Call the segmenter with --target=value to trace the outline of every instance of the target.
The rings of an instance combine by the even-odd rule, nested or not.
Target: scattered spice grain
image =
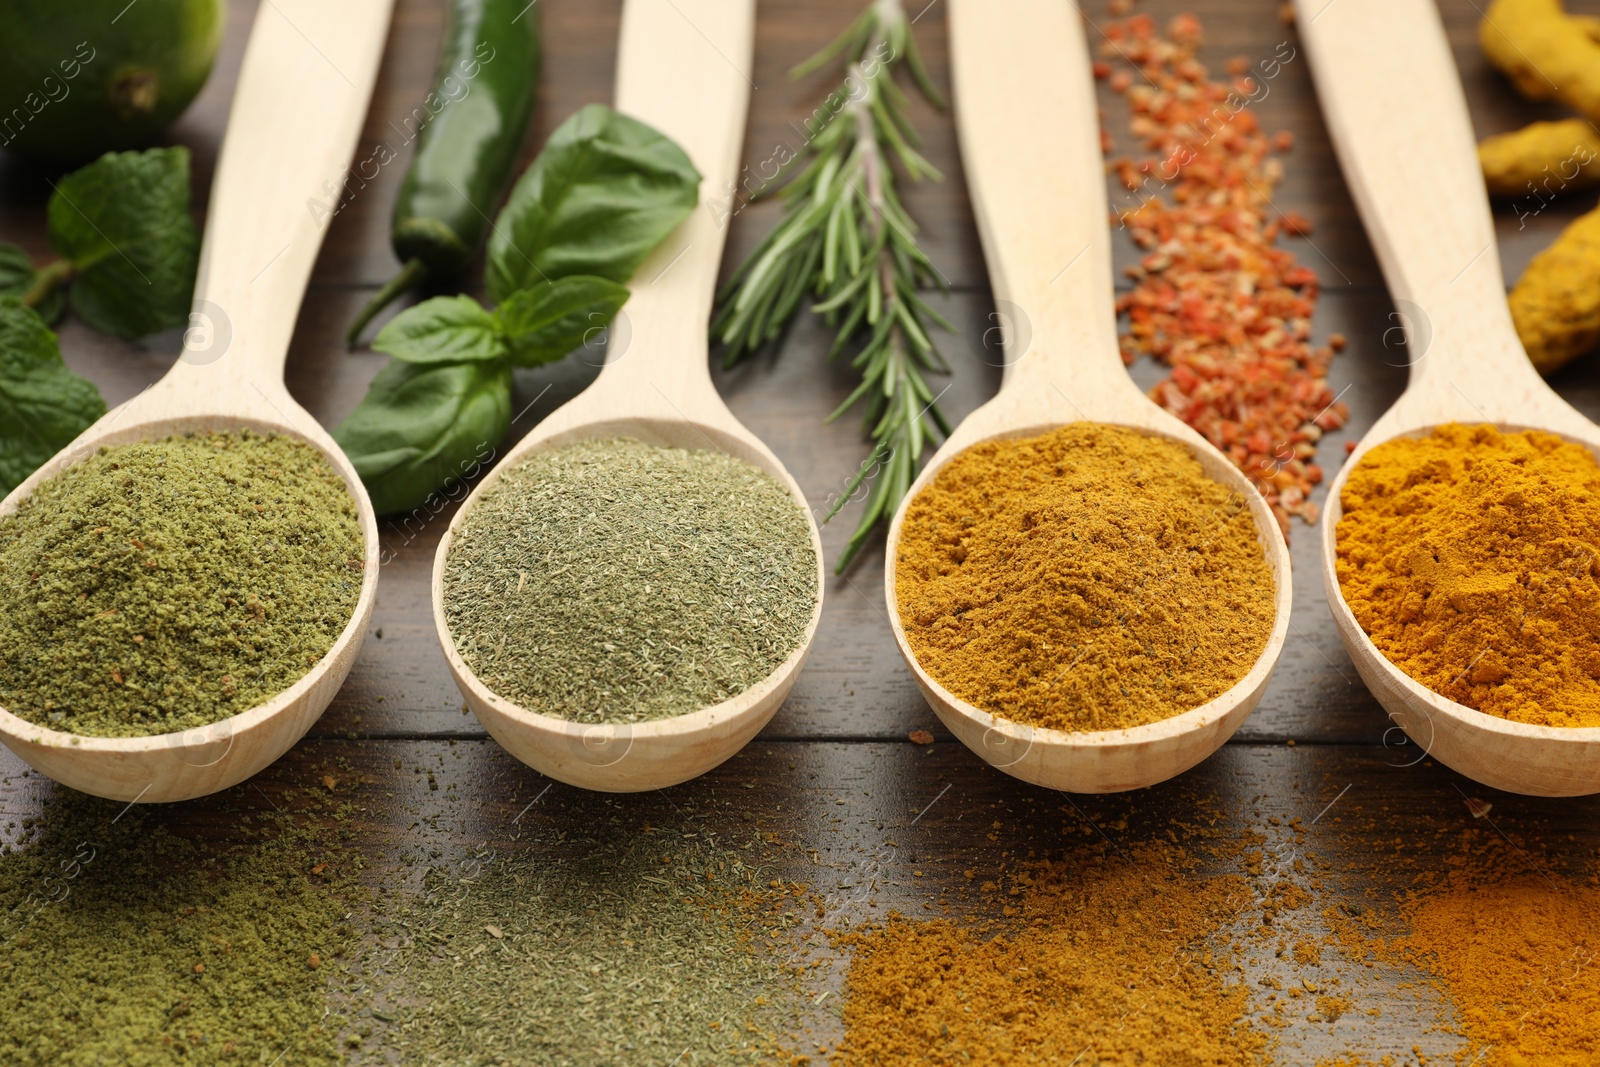
[[[1432,990],[1431,1030],[1460,1038],[1447,1062],[1476,1067],[1586,1067],[1600,1061],[1600,1031],[1592,1025],[1600,1011],[1600,885],[1590,860],[1573,872],[1550,860],[1541,844],[1504,827],[1459,826],[1449,831],[1424,815],[1425,827],[1416,827],[1417,813],[1408,808],[1403,816],[1405,836],[1393,836],[1383,855],[1346,873],[1365,885],[1386,884],[1397,887],[1374,895],[1379,906],[1365,910],[1347,903],[1326,910],[1343,953],[1379,970],[1392,988]],[[1319,1062],[1319,1067],[1371,1067],[1394,1059],[1353,1055]],[[1417,850],[1420,835],[1440,842]],[[1447,1061],[1440,1056],[1416,1059],[1422,1065]],[[1411,851],[1433,852],[1420,864]],[[1381,833],[1394,834],[1402,827],[1386,825]]]
[[[1434,885],[1408,893],[1400,906],[1409,931],[1398,944],[1410,962],[1425,969],[1448,995],[1469,1043],[1459,1060],[1511,1067],[1587,1067],[1600,1062],[1600,959],[1600,886],[1534,868],[1496,848],[1490,852],[1500,861],[1491,866],[1480,853],[1456,857],[1444,877]]]
[[[531,711],[575,721],[630,723],[685,714],[729,699],[765,679],[800,645],[819,598],[817,557],[806,515],[781,483],[763,470],[720,452],[663,447],[622,438],[583,441],[536,453],[504,474],[482,497],[455,535],[444,567],[444,611],[456,650],[485,686]]]
[[[951,459],[913,500],[904,519],[895,574],[896,599],[906,637],[921,666],[953,694],[984,710],[1029,726],[1066,730],[1122,729],[1150,723],[1196,708],[1226,691],[1252,669],[1274,624],[1275,584],[1247,502],[1205,474],[1194,455],[1177,443],[1121,427],[1079,422],[1034,437],[981,443]]]
[[[774,1045],[759,1022],[773,1012],[788,1011],[794,976],[786,974],[759,911],[783,894],[765,887],[765,877],[740,850],[704,831],[646,826],[586,838],[547,842],[536,860],[485,854],[464,880],[457,867],[434,864],[425,875],[423,899],[392,919],[398,933],[410,944],[403,974],[390,992],[395,1022],[377,1040],[397,1052],[400,1063],[549,1067],[655,1067],[675,1063],[718,1067],[769,1062]]]
[[[309,961],[340,957],[355,936],[343,920],[363,894],[354,880],[362,860],[312,820],[276,815],[237,818],[225,846],[192,841],[165,828],[172,807],[133,806],[90,798],[58,787],[39,815],[0,853],[0,1062],[18,1067],[169,1067],[174,1064],[287,1063],[332,1067],[343,1062],[336,1040],[344,1019],[329,997],[331,976]],[[319,876],[311,873],[317,863],[334,865]]]
[[[1150,390],[1153,399],[1204,435],[1256,483],[1288,536],[1291,515],[1315,523],[1320,509],[1309,497],[1324,475],[1314,456],[1321,436],[1345,424],[1348,412],[1326,380],[1329,364],[1343,342],[1336,334],[1325,347],[1311,346],[1312,322],[1319,290],[1316,275],[1276,242],[1280,235],[1304,236],[1312,232],[1309,219],[1277,211],[1270,198],[1282,175],[1282,163],[1270,153],[1289,149],[1294,138],[1264,133],[1248,103],[1265,98],[1271,82],[1297,54],[1287,42],[1256,64],[1232,62],[1228,81],[1213,80],[1196,57],[1201,40],[1201,24],[1192,14],[1175,17],[1164,38],[1148,14],[1106,24],[1100,55],[1129,65],[1109,77],[1112,90],[1125,96],[1132,111],[1130,128],[1146,154],[1141,159],[1117,158],[1110,165],[1124,187],[1139,198],[1137,206],[1119,213],[1135,244],[1146,253],[1131,273],[1135,287],[1116,302],[1129,327],[1121,342],[1127,364],[1146,354],[1172,367],[1171,375]]]
[[[1600,467],[1587,449],[1538,430],[1506,433],[1493,427],[1448,424],[1423,437],[1388,441],[1366,452],[1347,479],[1340,501],[1336,570],[1343,596],[1359,624],[1385,656],[1413,679],[1454,701],[1498,717],[1540,726],[1600,727]]]
[[[1254,894],[1239,875],[1198,876],[1189,869],[1190,859],[1180,847],[1151,844],[1124,858],[1031,863],[1016,871],[1007,921],[994,934],[951,919],[912,921],[896,914],[878,929],[843,935],[839,940],[852,950],[844,1012],[846,1034],[833,1061],[838,1067],[897,1067],[928,1064],[960,1064],[978,1067],[1079,1064],[1204,1064],[1210,1067],[1258,1067],[1268,1042],[1248,1021],[1250,991],[1233,975],[1232,953],[1222,934]]]
[[[143,736],[201,727],[258,706],[294,684],[327,653],[348,623],[360,595],[365,555],[354,499],[320,451],[296,438],[242,431],[191,434],[106,448],[40,485],[0,527],[0,703],[15,715],[53,729],[94,736]]]

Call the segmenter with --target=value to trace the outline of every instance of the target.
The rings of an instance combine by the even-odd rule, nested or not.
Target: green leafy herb
[[[532,367],[560,359],[605,328],[629,296],[624,283],[653,248],[694,209],[700,177],[681,149],[654,129],[594,104],[562,123],[520,181],[495,224],[488,255],[487,283],[497,306],[492,312],[467,295],[430,299],[396,316],[378,334],[372,346],[400,360],[380,373],[359,406],[334,434],[365,481],[379,514],[413,509],[450,481],[471,476],[509,428],[513,366]]]
[[[411,307],[386,324],[373,341],[372,347],[405,362],[423,364],[502,360],[508,351],[496,317],[471,297],[459,295],[433,298]]]
[[[584,344],[594,332],[605,327],[627,300],[629,292],[625,286],[605,278],[577,274],[518,291],[499,307],[496,314],[515,363],[521,366],[536,366],[556,360]]]
[[[828,419],[836,418],[859,402],[865,402],[865,424],[875,442],[870,458],[851,476],[827,515],[830,520],[876,471],[860,522],[836,568],[843,572],[877,526],[891,517],[914,478],[923,453],[949,426],[924,375],[949,370],[930,339],[932,325],[953,329],[919,294],[926,287],[944,288],[943,279],[916,243],[915,226],[899,200],[891,156],[912,180],[940,175],[917,151],[919,140],[905,113],[907,97],[892,78],[902,62],[921,93],[936,106],[944,106],[919,57],[908,20],[898,0],[874,0],[840,37],[792,73],[801,77],[842,55],[848,66],[847,78],[806,126],[807,141],[780,184],[785,217],[736,271],[719,295],[711,335],[725,345],[727,366],[780,337],[806,297],[837,333],[829,358],[860,342],[851,364],[861,373],[861,384]]]
[[[486,275],[488,293],[497,303],[538,281],[586,273],[626,283],[643,259],[694,209],[700,176],[681,147],[653,128],[603,106],[589,104],[556,128],[538,157],[518,181],[496,223],[489,242]]]
[[[355,466],[380,515],[418,507],[436,490],[452,480],[471,478],[510,428],[511,368],[502,360],[441,364],[391,363],[377,375],[362,402],[333,434]]]
[[[13,297],[22,301],[38,282],[39,276],[25,250],[19,246],[8,242],[0,242],[0,297]],[[52,325],[59,319],[65,305],[59,290],[52,289],[48,294],[41,298],[35,309],[46,325]]]
[[[7,494],[106,412],[106,405],[94,385],[69,370],[62,359],[55,335],[32,309],[22,305],[15,297],[0,297],[0,488]]]
[[[71,278],[73,307],[81,319],[95,329],[125,337],[137,337],[187,323],[198,260],[199,234],[189,211],[189,155],[187,149],[176,147],[138,152],[108,153],[95,162],[60,179],[47,207],[51,245],[64,259],[40,271],[50,284],[32,288],[26,302],[36,305],[56,285]]]

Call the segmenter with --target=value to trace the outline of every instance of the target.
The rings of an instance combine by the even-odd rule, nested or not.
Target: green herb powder
[[[0,1063],[20,1067],[164,1067],[176,1064],[268,1064],[337,1067],[343,1002],[330,999],[339,978],[338,960],[356,936],[342,919],[364,897],[356,880],[360,857],[307,819],[232,813],[226,845],[189,840],[164,826],[175,807],[130,806],[57,789],[39,819],[26,821],[14,844],[0,850]]]
[[[444,612],[456,649],[484,686],[534,712],[581,722],[638,722],[688,713],[727,700],[763,680],[799,646],[817,601],[817,560],[806,515],[777,479],[721,452],[659,447],[630,439],[586,440],[536,454],[506,473],[480,500],[455,535],[445,566]]]
[[[29,722],[91,736],[142,736],[201,727],[255,707],[294,684],[328,651],[351,617],[361,591],[364,551],[354,500],[320,452],[302,440],[244,432],[188,435],[107,448],[40,485],[0,527],[0,705]]]
[[[764,1055],[773,1043],[764,1026],[790,1010],[800,994],[765,926],[778,921],[767,913],[784,902],[742,852],[705,834],[621,826],[592,838],[559,842],[582,850],[576,858],[485,858],[475,878],[462,879],[458,868],[435,865],[426,872],[424,899],[394,917],[394,939],[407,944],[402,974],[388,991],[400,1005],[362,1062],[399,1062],[406,1065],[469,1067],[717,1067],[789,1061]]]

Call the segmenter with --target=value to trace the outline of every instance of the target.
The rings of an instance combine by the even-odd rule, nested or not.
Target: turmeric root
[[[1533,365],[1542,374],[1549,374],[1595,346],[1600,339],[1600,207],[1574,220],[1550,247],[1535,255],[1509,295],[1510,311],[1520,339]]]
[[[1544,201],[1557,194],[1581,189],[1600,182],[1600,132],[1586,118],[1552,122],[1537,122],[1519,130],[1486,138],[1478,146],[1479,157],[1489,194],[1499,196],[1535,196]]]
[[[1593,19],[1568,17],[1558,0],[1492,0],[1479,27],[1480,42],[1489,61],[1508,76],[1520,93],[1533,100],[1557,98],[1591,119],[1600,121],[1600,44],[1595,40]]]

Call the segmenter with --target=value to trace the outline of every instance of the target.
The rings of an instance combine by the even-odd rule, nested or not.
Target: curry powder
[[[1016,870],[1006,913],[1011,918],[995,932],[949,919],[913,921],[896,915],[880,928],[843,935],[839,940],[852,951],[843,1013],[846,1035],[832,1063],[837,1067],[961,1064],[973,1067],[1085,1064],[1203,1064],[1212,1067],[1259,1067],[1268,1041],[1250,1022],[1250,991],[1240,980],[1225,930],[1254,896],[1241,875],[1198,876],[1189,870],[1190,858],[1183,848],[1152,843],[1136,849],[1130,861],[1034,861]]]
[[[1490,426],[1449,424],[1422,438],[1398,438],[1371,449],[1350,474],[1341,496],[1342,516],[1337,527],[1337,575],[1344,597],[1359,624],[1386,657],[1409,676],[1451,700],[1486,713],[1533,725],[1600,727],[1600,467],[1587,449],[1540,431],[1504,433]]]
[[[1224,693],[1256,664],[1274,623],[1274,580],[1246,500],[1207,475],[1190,452],[1176,442],[1120,427],[1080,421],[1035,437],[984,442],[958,455],[911,501],[903,524],[895,582],[898,609],[908,642],[922,667],[954,695],[993,714],[1030,726],[1073,731],[1120,729],[1152,723],[1198,707]]]

